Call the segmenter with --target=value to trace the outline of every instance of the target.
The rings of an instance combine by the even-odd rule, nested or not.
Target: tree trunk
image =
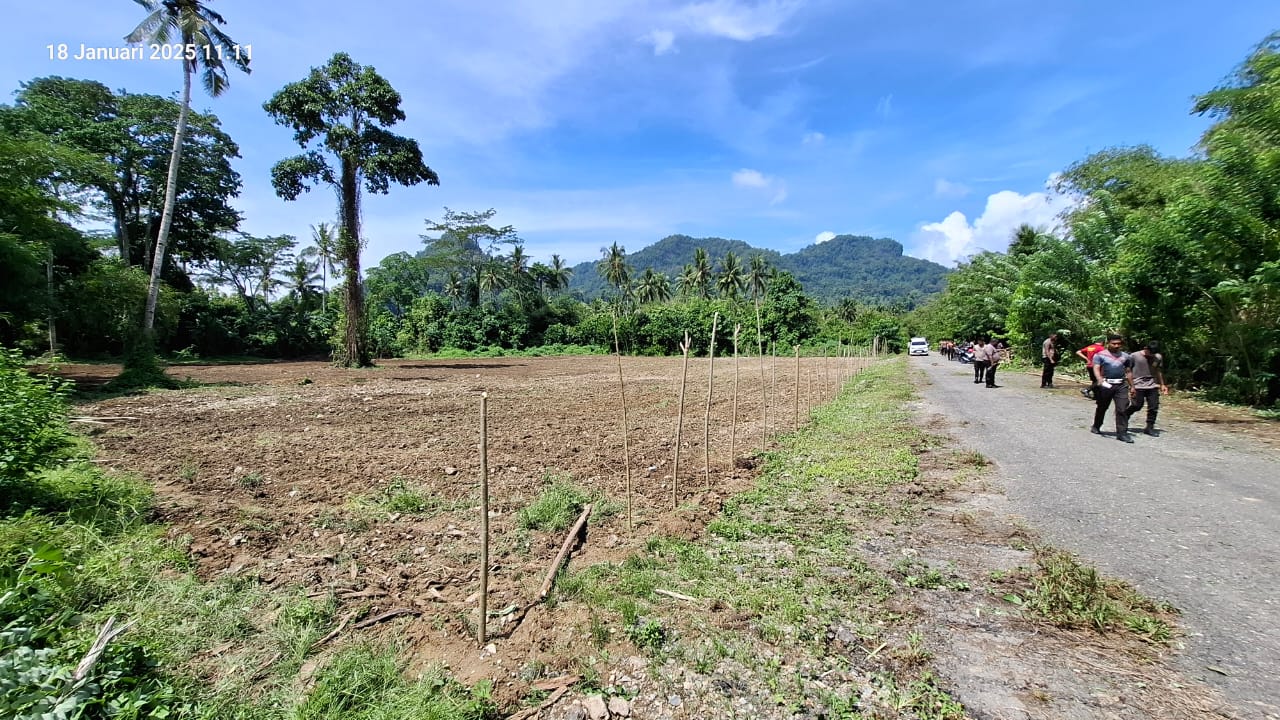
[[[345,300],[346,320],[342,354],[337,360],[339,365],[347,367],[367,367],[372,364],[365,338],[363,296],[360,262],[359,193],[357,165],[350,158],[341,158],[341,224],[339,246],[345,269]]]
[[[160,227],[157,234],[154,257],[152,263],[143,327],[145,337],[149,341],[154,341],[154,321],[158,297],[160,277],[164,264],[164,259],[176,201],[176,187],[182,147],[188,119],[190,105],[192,68],[189,63],[184,62],[183,91],[182,103],[177,123],[166,183],[165,202]]]
[[[132,265],[130,254],[131,249],[128,231],[128,224],[125,205],[121,197],[115,193],[109,194],[114,219],[118,251],[122,261],[127,267]]]

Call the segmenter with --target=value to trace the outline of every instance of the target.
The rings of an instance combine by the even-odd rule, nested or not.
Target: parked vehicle
[[[918,355],[927,356],[929,353],[929,348],[928,341],[923,337],[912,337],[909,343],[908,350],[909,355]]]

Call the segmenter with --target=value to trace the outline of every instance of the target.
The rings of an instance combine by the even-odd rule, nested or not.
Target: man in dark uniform
[[[1133,373],[1135,394],[1134,398],[1135,402],[1128,408],[1127,414],[1130,418],[1147,405],[1146,426],[1142,433],[1158,438],[1159,432],[1154,428],[1159,408],[1160,396],[1169,392],[1162,373],[1163,358],[1159,351],[1159,342],[1149,341],[1144,347],[1143,351],[1133,355],[1134,362]]]
[[[1093,355],[1092,364],[1097,380],[1093,388],[1096,407],[1091,432],[1095,434],[1101,434],[1101,425],[1110,406],[1114,403],[1115,411],[1116,439],[1128,443],[1134,442],[1128,433],[1128,410],[1133,392],[1133,357],[1122,350],[1124,340],[1119,334],[1107,335],[1106,349]]]
[[[1040,388],[1053,388],[1053,379],[1055,370],[1058,360],[1058,350],[1056,344],[1058,337],[1057,333],[1051,333],[1042,345],[1042,356],[1043,368]]]

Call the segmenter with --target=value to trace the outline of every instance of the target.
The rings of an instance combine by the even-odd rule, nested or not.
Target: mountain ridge
[[[676,233],[626,256],[635,278],[647,268],[666,274],[673,284],[682,267],[692,261],[695,247],[706,250],[715,268],[727,252],[734,252],[746,267],[752,255],[761,254],[770,266],[791,272],[811,296],[823,302],[833,303],[847,297],[867,302],[891,303],[917,300],[942,290],[949,270],[934,262],[904,255],[902,245],[893,239],[844,234],[787,254],[769,249],[757,248],[744,241],[714,237],[696,238]],[[598,261],[587,261],[574,266],[569,289],[589,299],[601,296],[608,286],[596,269]]]

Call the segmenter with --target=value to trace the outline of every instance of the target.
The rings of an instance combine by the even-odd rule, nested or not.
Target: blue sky
[[[287,129],[274,124],[260,107],[273,93],[341,49],[378,70],[402,94],[407,118],[393,130],[418,140],[442,186],[403,188],[365,199],[366,267],[392,252],[420,250],[425,219],[440,219],[444,210],[498,210],[497,223],[514,225],[533,259],[594,260],[613,241],[635,251],[673,233],[734,238],[787,253],[843,232],[902,241],[908,254],[949,264],[980,249],[1004,250],[1011,230],[1022,222],[1050,226],[1063,201],[1044,192],[1048,177],[1101,148],[1142,142],[1179,157],[1190,152],[1209,120],[1188,114],[1193,96],[1215,87],[1267,33],[1280,27],[1280,4],[1273,0],[1078,2],[839,0],[534,0],[445,1],[213,0],[232,38],[253,48],[252,75],[234,74],[229,91],[217,100],[196,92],[194,106],[216,113],[241,148],[242,195],[236,200],[247,233],[309,235],[309,226],[336,216],[334,193],[320,188],[292,203],[275,197],[268,176],[274,162],[299,151]],[[0,33],[0,89],[11,94],[22,81],[49,74],[91,79],[134,92],[175,94],[181,87],[179,66],[161,61],[50,61],[47,44],[118,46],[144,13],[129,0],[62,0],[7,4]]]

